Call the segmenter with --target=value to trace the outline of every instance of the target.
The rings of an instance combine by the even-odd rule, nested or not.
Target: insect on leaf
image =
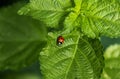
[[[103,59],[103,55],[102,46],[98,39],[91,39],[80,36],[79,33],[75,32],[74,32],[70,34],[63,35],[65,41],[64,42],[61,46],[56,45],[56,39],[58,38],[50,37],[48,37],[48,41],[49,40],[47,45],[40,53],[40,62],[41,66],[40,66],[44,79],[99,79],[102,72],[102,71],[104,64]],[[54,36],[56,37],[58,35]]]

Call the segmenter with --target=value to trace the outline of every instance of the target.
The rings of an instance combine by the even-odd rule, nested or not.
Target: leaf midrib
[[[72,65],[73,61],[75,57],[78,46],[80,36],[79,34],[77,41],[76,40],[76,45],[75,49],[73,53],[74,53],[72,59],[72,60],[69,66],[66,71],[65,79],[67,79],[67,76],[69,72],[69,70]]]

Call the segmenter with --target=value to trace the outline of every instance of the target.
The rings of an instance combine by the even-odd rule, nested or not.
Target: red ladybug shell
[[[57,39],[57,44],[60,45],[64,43],[64,38],[61,36],[60,35]]]

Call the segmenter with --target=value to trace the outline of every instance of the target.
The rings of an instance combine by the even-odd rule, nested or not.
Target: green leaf
[[[92,38],[99,37],[101,35],[103,35],[111,37],[116,37],[120,36],[120,26],[119,28],[120,24],[120,7],[118,3],[113,0],[108,0],[110,1],[104,0],[105,1],[101,0],[89,0],[85,2],[83,0],[83,4],[81,6],[82,8],[81,9],[80,18],[78,18],[82,21],[80,21],[82,25],[81,26],[82,31],[87,35],[90,37],[94,37]]]
[[[60,23],[63,19],[64,21],[64,16],[69,13],[68,12],[67,10],[69,6],[70,8],[71,6],[72,5],[70,1],[72,0],[30,0],[30,3],[24,7],[20,10],[19,11],[18,13],[21,15],[24,15],[22,14],[27,15],[25,14],[32,16],[32,17],[44,22],[49,26],[51,27],[55,27],[59,26]]]
[[[50,36],[48,38],[48,43],[46,47],[40,52],[40,60],[41,68],[40,66],[43,76],[44,79],[99,79],[100,76],[104,65],[103,58],[102,46],[98,39],[91,39],[83,37],[77,32],[73,32],[69,34],[65,34],[61,35],[63,36],[65,40],[63,44],[59,46],[59,45],[56,44],[57,36],[58,38],[59,34],[50,34]]]
[[[73,28],[71,29],[78,27],[80,27],[80,30],[89,37],[95,38],[100,36],[102,35],[112,37],[119,37],[120,35],[120,7],[118,1],[110,0],[109,1],[107,0],[102,1],[104,0],[74,0],[74,1],[76,5],[73,10],[67,17],[68,18],[66,18],[64,23],[65,27],[66,28],[70,27],[70,29]]]
[[[116,45],[110,45],[112,46],[108,47],[104,54],[105,60],[105,66],[104,71],[102,77],[102,79],[120,79],[120,60],[119,62],[120,58],[120,45],[114,44]]]
[[[23,67],[27,67],[25,66],[29,65],[38,60],[38,54],[43,46],[45,45],[45,41],[46,37],[45,38],[46,32],[45,27],[38,21],[32,19],[32,18],[24,16],[19,16],[17,13],[18,9],[22,6],[25,5],[21,2],[19,3],[17,3],[12,6],[10,6],[6,8],[1,8],[0,11],[0,70],[9,69],[17,69]]]
[[[83,33],[89,37],[94,38],[96,38],[100,36],[118,37],[120,36],[120,4],[119,6],[120,2],[117,0],[48,0],[30,0],[30,3],[28,4],[20,10],[19,9],[19,14],[26,14],[32,16],[32,17],[40,20],[41,21],[46,22],[44,23],[52,27],[60,26],[64,26],[64,29],[68,31],[69,32],[74,29],[80,28],[78,29],[83,32]]]
[[[70,31],[77,25],[79,24],[77,22],[75,25],[76,20],[77,21],[79,13],[81,12],[79,11],[81,7],[80,6],[82,2],[82,0],[74,0],[75,7],[71,9],[73,11],[69,13],[69,14],[65,19],[64,23],[65,29],[69,30],[67,31],[71,30]]]

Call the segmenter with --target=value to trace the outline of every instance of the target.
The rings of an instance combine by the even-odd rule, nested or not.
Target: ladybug
[[[60,45],[64,43],[64,37],[60,36],[57,38],[57,45]]]

